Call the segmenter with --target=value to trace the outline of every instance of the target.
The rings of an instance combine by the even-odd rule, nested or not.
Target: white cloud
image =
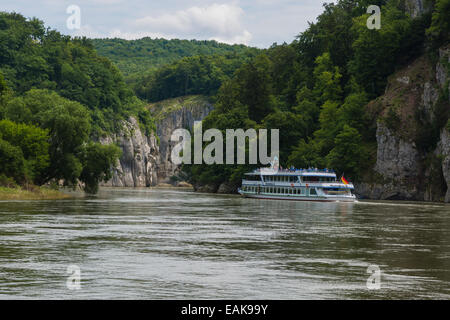
[[[175,0],[18,0],[0,0],[2,10],[19,12],[28,17],[35,16],[44,21],[48,27],[55,28],[63,33],[73,35],[85,35],[89,37],[118,37],[128,39],[136,39],[148,36],[153,38],[157,37],[187,39],[214,39],[221,42],[234,43],[243,43],[263,48],[269,46],[274,42],[291,42],[297,35],[308,27],[307,21],[313,21],[323,11],[322,4],[331,0]],[[66,21],[69,16],[66,12],[66,7],[71,4],[79,5],[81,9],[81,30],[67,30]]]
[[[156,33],[171,37],[175,35],[179,37],[198,37],[210,39],[228,43],[241,43],[248,44],[252,36],[249,31],[244,28],[241,21],[244,11],[238,6],[234,4],[214,4],[204,7],[199,7],[195,6],[184,10],[180,10],[173,13],[168,13],[157,16],[148,16],[136,20],[133,24],[141,30],[144,28],[150,33]]]

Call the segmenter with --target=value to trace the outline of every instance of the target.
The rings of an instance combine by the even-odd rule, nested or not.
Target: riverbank
[[[51,200],[66,199],[71,198],[71,196],[60,191],[43,187],[35,187],[31,190],[26,190],[18,187],[14,188],[0,187],[0,200]]]

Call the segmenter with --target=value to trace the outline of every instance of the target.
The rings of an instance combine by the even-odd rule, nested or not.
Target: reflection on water
[[[102,189],[99,196],[57,201],[0,201],[0,298],[46,298],[187,299],[369,299],[450,298],[450,206],[438,204],[389,202],[329,203],[245,199],[235,196],[200,194],[176,190],[126,189]],[[73,291],[66,288],[67,268],[70,264],[81,267],[81,290]],[[381,273],[381,290],[367,290],[366,283],[368,277],[367,266],[379,265]]]

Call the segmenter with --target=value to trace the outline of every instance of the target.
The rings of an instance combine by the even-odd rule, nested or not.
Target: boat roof
[[[271,171],[270,168],[264,168],[262,169],[255,169],[252,173],[247,173],[244,175],[279,175],[277,176],[284,175],[292,175],[311,176],[334,177],[336,177],[336,173],[331,169],[315,169],[317,168],[311,169],[280,169],[275,171]]]

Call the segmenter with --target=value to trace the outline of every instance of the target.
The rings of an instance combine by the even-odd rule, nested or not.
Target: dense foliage
[[[175,39],[171,40],[161,39],[152,39],[147,37],[138,40],[110,39],[94,39],[93,43],[99,54],[108,58],[116,64],[122,72],[126,78],[132,78],[157,69],[165,65],[170,64],[186,57],[195,56],[200,56],[236,54],[249,54],[257,52],[257,49],[248,47],[243,45],[229,45],[215,41],[183,40]]]
[[[130,84],[139,98],[153,102],[175,97],[186,95],[200,94],[207,95],[214,95],[222,84],[224,82],[230,79],[234,72],[242,65],[250,60],[254,55],[250,52],[246,54],[209,55],[195,56],[184,58],[176,62],[161,67],[155,71],[140,76],[131,81]]]
[[[145,112],[143,105],[126,85],[120,72],[110,60],[97,54],[90,40],[83,38],[72,39],[54,30],[45,29],[42,21],[35,19],[28,20],[20,14],[0,12],[0,70],[9,88],[17,95],[22,95],[32,89],[47,89],[57,92],[60,96],[80,103],[89,108],[93,116],[95,133],[99,134],[116,130],[120,119],[126,118],[132,114],[136,115],[140,112]],[[146,127],[151,128],[151,123],[146,123]]]
[[[222,85],[217,96],[216,108],[203,120],[203,129],[216,128],[223,130],[227,128],[280,128],[280,159],[283,167],[331,167],[353,180],[358,180],[373,167],[376,151],[375,129],[376,125],[375,119],[366,109],[368,102],[383,93],[389,75],[423,53],[431,38],[426,34],[431,34],[443,44],[443,37],[448,36],[448,0],[439,0],[433,15],[425,14],[413,20],[405,11],[405,2],[401,0],[374,1],[356,0],[341,0],[334,4],[325,4],[323,13],[292,44],[271,47],[238,69],[232,78]],[[217,186],[222,182],[239,183],[243,173],[253,166],[207,165],[186,165],[182,168],[194,184],[213,184]],[[366,22],[369,16],[365,11],[370,4],[380,4],[382,12],[382,29],[367,29]]]
[[[102,146],[90,143],[91,137],[116,130],[121,120],[135,114],[145,128],[151,130],[152,120],[148,112],[125,84],[119,71],[108,59],[97,55],[90,41],[86,39],[72,39],[53,30],[45,29],[43,22],[36,19],[26,19],[21,14],[0,12],[0,121],[0,175],[12,178],[18,183],[32,183],[40,185],[45,183],[62,181],[67,185],[74,185],[79,181],[85,183],[86,191],[95,191],[99,181],[109,177],[111,166],[119,155],[118,146]]]

